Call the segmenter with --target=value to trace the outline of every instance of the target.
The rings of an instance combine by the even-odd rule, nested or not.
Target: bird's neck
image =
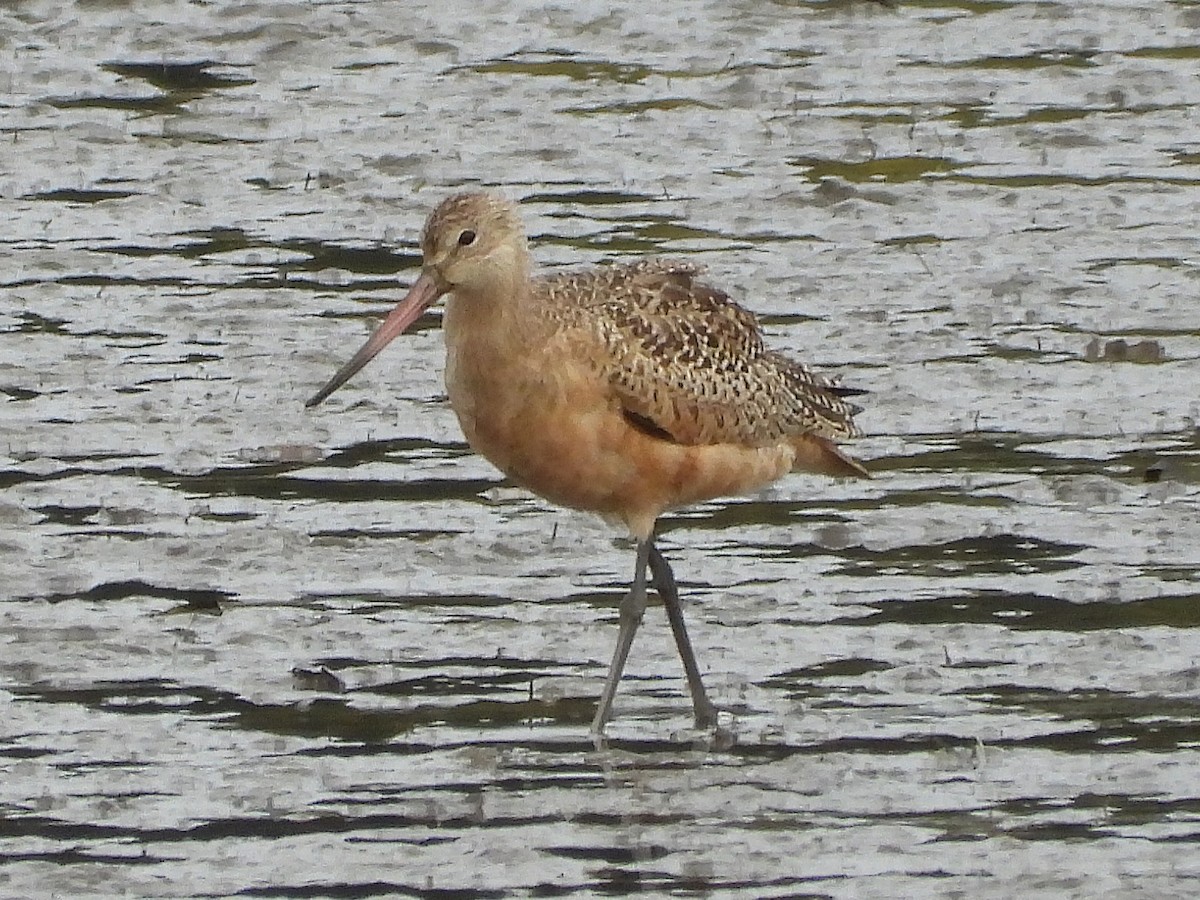
[[[447,344],[474,355],[487,355],[494,349],[507,353],[519,353],[519,348],[527,346],[540,324],[538,301],[532,291],[527,257],[512,264],[494,267],[486,281],[475,285],[457,286],[447,300],[444,326]]]

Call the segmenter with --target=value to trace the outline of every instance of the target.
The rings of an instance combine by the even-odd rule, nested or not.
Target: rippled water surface
[[[0,8],[0,896],[476,897],[644,894],[724,897],[1194,897],[1200,888],[1200,12],[1197,2],[733,2],[147,3],[13,0]],[[537,260],[551,267],[658,253],[695,259],[762,318],[773,344],[869,390],[855,451],[877,476],[860,484],[791,477],[761,496],[721,501],[664,518],[661,544],[678,573],[698,654],[727,734],[696,734],[668,629],[655,603],[635,644],[606,748],[587,737],[634,554],[628,542],[599,521],[551,507],[504,481],[463,443],[441,385],[442,344],[435,313],[321,408],[302,406],[416,276],[416,234],[427,210],[450,191],[483,184],[521,201]]]

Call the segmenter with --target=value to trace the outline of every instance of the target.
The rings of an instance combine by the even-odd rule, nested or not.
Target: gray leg
[[[694,709],[696,726],[701,729],[708,729],[717,725],[717,710],[707,696],[684,622],[682,607],[671,566],[651,541],[648,560],[653,578],[653,583],[663,601],[685,671]]]
[[[646,573],[647,561],[653,549],[652,539],[638,542],[634,577],[631,589],[621,603],[619,615],[619,632],[615,651],[592,725],[590,730],[597,735],[602,734],[604,727],[610,716],[612,704],[635,633],[642,620],[647,603],[646,586]]]

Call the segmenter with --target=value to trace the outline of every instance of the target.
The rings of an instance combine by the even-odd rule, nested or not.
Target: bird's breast
[[[792,446],[748,447],[733,444],[685,445],[648,432],[624,413],[615,392],[594,366],[553,341],[536,341],[521,345],[497,338],[496,333],[471,333],[469,328],[447,331],[447,395],[471,447],[519,484],[556,503],[624,522],[636,536],[647,537],[656,517],[668,508],[758,488],[790,470],[794,454]]]

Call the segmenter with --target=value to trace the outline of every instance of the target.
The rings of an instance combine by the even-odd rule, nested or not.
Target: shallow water
[[[1195,3],[852,2],[191,4],[21,1],[0,6],[0,880],[0,896],[476,897],[623,894],[765,897],[1192,897],[1200,887],[1200,463],[1198,374],[1200,9]],[[521,200],[538,261],[550,267],[654,253],[694,258],[763,318],[773,344],[870,390],[855,451],[877,475],[864,484],[791,477],[761,496],[721,501],[665,518],[662,543],[689,601],[689,626],[726,734],[697,735],[667,627],[655,605],[635,645],[605,749],[586,735],[632,564],[631,546],[599,521],[549,507],[503,481],[464,445],[443,395],[436,313],[316,411],[302,407],[416,275],[416,234],[427,209],[452,190],[481,184]]]

